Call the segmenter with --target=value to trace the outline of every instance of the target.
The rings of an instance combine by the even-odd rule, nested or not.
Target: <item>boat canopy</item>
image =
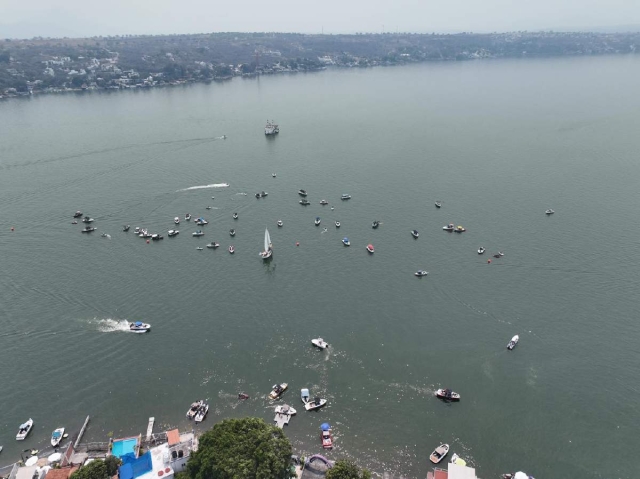
[[[322,423],[321,426],[321,430],[323,431],[327,431],[331,429],[331,427],[329,423]]]
[[[309,390],[307,389],[301,389],[301,396],[307,396],[308,398],[309,394]]]
[[[29,423],[25,423],[21,424],[21,425],[19,429],[24,429],[28,427],[29,425]]]
[[[136,321],[135,324],[136,327],[139,327],[143,325],[144,324],[140,321]]]

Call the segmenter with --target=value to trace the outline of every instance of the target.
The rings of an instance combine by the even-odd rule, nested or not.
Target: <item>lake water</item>
[[[213,406],[201,430],[224,418],[254,415],[272,422],[274,405],[265,398],[274,382],[290,383],[283,400],[300,411],[284,429],[298,454],[320,453],[320,423],[332,423],[336,446],[328,458],[350,457],[373,470],[421,478],[429,471],[428,454],[443,441],[487,478],[520,469],[539,478],[631,478],[637,473],[640,356],[639,289],[640,136],[638,132],[640,57],[620,56],[572,59],[470,62],[325,72],[142,91],[44,96],[0,103],[0,432],[3,464],[15,460],[24,448],[44,447],[56,426],[77,432],[87,414],[92,417],[88,440],[144,433],[149,415],[156,417],[156,429],[195,427],[184,417],[191,401],[207,397]],[[204,238],[191,237],[196,225],[182,221],[179,237],[166,238],[174,217],[189,213],[209,219]],[[328,406],[315,413],[304,412],[298,391],[305,387],[329,400]],[[77,209],[95,218],[96,233],[85,235],[70,221]],[[459,404],[446,404],[433,397],[438,387],[449,387],[463,395]],[[267,265],[259,257],[265,227],[269,227],[275,255]],[[148,243],[132,234],[135,225],[166,234],[164,241]],[[15,443],[17,427],[31,416],[36,427],[24,443]],[[126,320],[152,323],[150,335],[126,333]],[[281,132],[275,139],[262,134],[266,119],[278,121]],[[313,348],[309,341],[320,335],[332,345],[326,353]],[[450,222],[468,229],[464,234],[446,233],[441,227]],[[309,191],[310,207],[298,204],[300,187]],[[196,250],[212,240],[222,244],[218,250]],[[507,352],[506,343],[517,333],[521,343]],[[240,390],[252,396],[243,403],[236,399]],[[412,275],[421,268],[430,272],[424,279]],[[253,194],[264,189],[269,196],[258,200]],[[369,242],[375,246],[374,256],[364,250]],[[353,246],[340,244],[347,235]]]

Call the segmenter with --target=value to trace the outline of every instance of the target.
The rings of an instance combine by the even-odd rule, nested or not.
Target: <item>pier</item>
[[[74,444],[74,448],[77,448],[84,434],[90,420],[89,414],[86,418],[84,423],[78,435]]]
[[[153,430],[155,419],[154,417],[150,417],[149,420],[146,435],[146,442],[149,442],[151,438]]]

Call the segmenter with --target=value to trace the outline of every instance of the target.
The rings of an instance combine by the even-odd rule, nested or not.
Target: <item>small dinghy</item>
[[[196,232],[192,233],[192,236],[197,237],[205,235],[203,234],[205,233],[201,230],[197,230]]]
[[[455,232],[460,233],[466,231],[466,229],[462,226],[458,225],[455,229]]]
[[[129,327],[131,332],[138,333],[145,333],[150,331],[151,327],[149,324],[138,321],[130,323]]]
[[[228,250],[230,254],[234,254],[235,250],[234,246],[232,245],[230,246],[229,246]]]
[[[188,213],[186,214],[185,215],[185,219],[186,221],[190,221],[192,216],[190,216],[192,215]]]
[[[205,403],[203,403],[198,409],[194,417],[194,423],[198,423],[202,422],[205,418],[207,414],[209,409],[209,405]]]
[[[414,273],[414,275],[418,277],[428,276],[428,272],[423,270],[420,270]]]
[[[200,407],[205,403],[204,400],[200,400],[191,404],[191,405],[189,409],[186,414],[187,419],[193,419],[197,413]]]
[[[435,204],[436,208],[441,208],[442,204],[442,202],[440,201],[435,201]]]
[[[450,389],[438,389],[435,393],[436,397],[440,398],[441,399],[449,401],[459,401],[460,399],[460,394],[459,394],[455,392]]]
[[[310,205],[310,202],[304,198],[298,202],[301,203],[299,204],[306,206]]]
[[[335,221],[335,224],[336,228],[340,228],[341,225],[339,221]]]
[[[174,219],[174,223],[177,224],[181,223],[180,222],[180,218],[176,216]]]
[[[546,215],[551,215],[555,213],[556,212],[552,209],[547,209],[545,212]]]
[[[278,220],[277,222],[277,226],[280,227],[284,226],[283,225],[283,221],[282,220]]]
[[[130,228],[130,225],[123,225],[122,230],[124,232],[128,232]]]
[[[235,236],[236,232],[235,233],[235,229],[231,229],[229,232],[230,236]]]
[[[372,244],[368,244],[366,248],[369,253],[372,254],[373,254],[375,250],[374,249],[373,245]]]
[[[327,200],[323,199],[321,201],[320,199],[320,203],[321,205],[325,205],[329,204]]]
[[[316,217],[315,221],[315,225],[318,226],[320,225],[321,221],[320,217]]]
[[[175,236],[179,234],[179,230],[169,230],[167,234],[168,234],[169,237],[171,237]]]
[[[377,220],[374,220],[372,223],[372,227],[373,229],[377,229],[380,224],[381,223]]]
[[[312,339],[311,341],[313,345],[321,349],[325,349],[329,347],[329,344],[325,342],[322,338],[315,338],[317,339]]]
[[[508,351],[509,350],[513,350],[516,345],[518,344],[519,340],[519,335],[515,335],[509,342],[507,346]]]
[[[303,197],[306,197],[307,195],[307,194],[306,190],[302,189],[300,189],[299,191],[298,189],[298,194]]]
[[[236,220],[238,219],[238,214],[234,212],[232,216],[233,219]]]
[[[348,237],[346,237],[342,239],[342,242],[344,246],[350,246],[350,239],[349,241]]]
[[[62,441],[65,429],[66,428],[62,427],[54,430],[51,437],[51,444],[53,447],[57,447],[60,443]]]
[[[342,194],[341,196],[341,200],[347,200],[351,199],[351,195],[347,194]]]
[[[211,249],[215,249],[219,247],[220,246],[219,244],[215,242],[210,242],[212,243],[207,244],[206,247]]]
[[[419,236],[419,234],[417,230],[412,230],[411,233],[412,236],[417,239]]]
[[[274,400],[280,397],[285,391],[288,387],[288,383],[282,383],[280,384],[276,384],[272,386],[272,390],[269,395],[269,398]]]
[[[449,451],[449,445],[447,444],[442,444],[436,448],[431,454],[429,459],[432,463],[437,464],[442,461]]]
[[[480,247],[477,252],[478,252],[479,255],[484,254],[485,250],[485,248],[484,247]]]
[[[325,405],[326,405],[327,401],[326,399],[318,397],[315,397],[314,399],[305,403],[305,409],[308,411],[315,410],[319,409]]]
[[[455,228],[453,224],[452,223],[448,224],[448,225],[443,227],[443,230],[450,232],[452,232],[454,229]]]
[[[34,421],[30,418],[28,421],[20,425],[19,430],[16,436],[16,440],[20,441],[25,439],[31,430],[33,426]]]
[[[76,212],[73,216],[74,218],[78,218],[83,216],[82,212],[80,211],[76,211]]]
[[[272,177],[275,178],[276,178],[276,173],[272,173]]]

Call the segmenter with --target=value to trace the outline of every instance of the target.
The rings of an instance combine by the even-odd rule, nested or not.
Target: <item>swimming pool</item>
[[[126,454],[133,453],[135,454],[138,441],[138,437],[133,437],[131,438],[117,439],[113,441],[111,453],[115,456],[119,458]]]

